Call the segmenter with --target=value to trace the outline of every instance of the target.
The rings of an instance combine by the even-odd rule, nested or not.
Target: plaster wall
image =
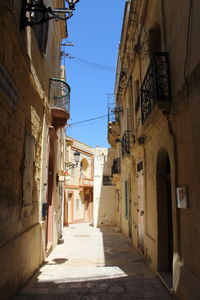
[[[94,226],[97,227],[103,224],[110,226],[115,226],[116,222],[115,215],[115,186],[107,186],[103,185],[103,175],[109,176],[113,159],[114,159],[115,151],[111,149],[97,147],[95,151],[94,162]]]

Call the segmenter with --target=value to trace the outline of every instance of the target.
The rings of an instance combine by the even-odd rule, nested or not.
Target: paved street
[[[146,299],[163,300],[172,299],[158,278],[149,270],[143,259],[128,243],[122,235],[107,227],[99,229],[94,228],[88,224],[77,224],[64,228],[64,243],[58,245],[46,260],[45,263],[15,299],[20,300],[61,299],[74,300],[95,300],[124,299],[141,300]]]

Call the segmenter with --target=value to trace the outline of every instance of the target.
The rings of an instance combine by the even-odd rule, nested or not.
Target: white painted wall
[[[97,227],[103,224],[113,226],[115,225],[115,186],[103,186],[103,175],[111,175],[111,167],[113,160],[112,154],[113,150],[111,149],[97,147],[95,151],[94,158],[94,226]]]

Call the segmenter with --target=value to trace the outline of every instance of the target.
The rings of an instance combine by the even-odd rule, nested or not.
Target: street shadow
[[[67,259],[63,258],[56,258],[47,263],[57,263],[60,271],[55,275],[53,271],[48,270],[46,280],[44,274],[40,278],[41,270],[37,272],[29,283],[22,291],[19,295],[14,298],[16,300],[42,300],[46,299],[55,300],[53,299],[61,300],[65,299],[76,300],[115,300],[126,299],[134,300],[142,299],[167,300],[171,299],[169,293],[165,290],[160,281],[150,270],[144,260],[128,242],[126,238],[120,233],[115,231],[113,227],[102,225],[99,229],[95,228],[91,231],[91,224],[87,224],[90,227],[91,237],[98,231],[98,250],[97,261],[90,264],[84,263],[73,266],[73,263],[68,265]],[[88,253],[83,253],[83,248],[79,242],[80,247],[75,249],[74,252],[79,249],[78,256],[82,257],[86,261],[88,257]],[[88,250],[91,244],[88,242]],[[79,274],[76,268],[81,271]]]

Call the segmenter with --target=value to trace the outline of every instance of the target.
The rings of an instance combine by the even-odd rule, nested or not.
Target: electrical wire
[[[99,124],[103,121],[105,121],[106,117],[103,118],[93,122],[91,122],[88,124],[76,124],[71,127],[75,126],[78,127],[76,126],[81,127],[92,126],[98,124]]]
[[[69,127],[74,125],[83,123],[88,122],[95,120],[100,119],[107,117],[108,117],[108,114],[101,116],[89,119],[85,120],[84,120],[70,124],[67,124],[68,127],[69,125]]]
[[[92,67],[96,69],[100,69],[106,71],[115,72],[115,68],[113,67],[108,66],[104,65],[89,61],[80,57],[76,56],[73,55],[69,53],[65,53],[63,52],[62,54],[63,56],[68,58],[71,59],[75,59],[75,61],[82,63],[84,63],[91,67]]]

